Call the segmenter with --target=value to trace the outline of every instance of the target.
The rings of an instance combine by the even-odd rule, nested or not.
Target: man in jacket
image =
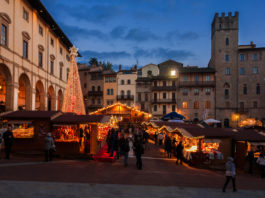
[[[137,162],[136,163],[137,168],[140,170],[142,169],[142,161],[141,157],[144,152],[144,150],[141,138],[140,136],[137,136],[135,141],[134,144],[134,150],[136,157]]]
[[[10,159],[11,147],[12,149],[13,142],[13,138],[12,127],[9,123],[8,128],[9,129],[5,132],[4,132],[3,136],[5,147],[5,151],[6,159]]]
[[[226,190],[226,188],[230,180],[232,179],[233,187],[233,191],[235,192],[237,191],[235,182],[236,174],[236,170],[234,162],[234,159],[231,157],[229,157],[227,162],[226,165],[226,174],[225,172],[226,177],[226,181],[223,188],[223,192],[227,191]]]
[[[55,146],[54,141],[52,137],[51,133],[48,133],[45,139],[45,160],[46,162],[51,161],[52,161],[52,155],[55,150]]]

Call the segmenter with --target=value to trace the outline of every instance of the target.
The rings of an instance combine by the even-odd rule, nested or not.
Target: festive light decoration
[[[71,51],[70,56],[70,68],[68,76],[68,80],[66,89],[63,101],[62,110],[62,112],[70,112],[75,113],[80,115],[84,115],[85,113],[85,109],[84,104],[82,91],[80,83],[80,81],[77,64],[76,61],[76,57],[78,54],[78,49],[73,46],[70,50]]]
[[[248,118],[242,121],[238,124],[240,126],[238,127],[242,127],[257,126],[262,126],[262,122],[258,120],[257,120],[254,118]]]

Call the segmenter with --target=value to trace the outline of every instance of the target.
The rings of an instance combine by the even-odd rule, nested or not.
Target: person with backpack
[[[123,154],[124,158],[124,166],[127,167],[128,165],[128,157],[130,149],[129,143],[129,139],[128,138],[124,138],[126,137],[122,134],[121,133],[120,143],[119,141],[120,145],[120,152],[122,156]]]
[[[12,148],[14,136],[13,138],[12,126],[9,123],[8,128],[9,129],[5,132],[4,132],[3,136],[5,147],[5,151],[6,159],[10,159],[11,148]]]
[[[136,166],[138,169],[139,170],[143,169],[142,168],[142,159],[141,157],[144,152],[144,150],[141,138],[140,136],[136,136],[136,139],[134,143],[134,150],[137,162],[136,161]]]

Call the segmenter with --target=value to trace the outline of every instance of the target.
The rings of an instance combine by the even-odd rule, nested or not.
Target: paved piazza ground
[[[135,166],[135,159],[132,155],[129,160],[129,167],[124,167],[121,159],[113,163],[105,163],[93,161],[63,160],[58,160],[48,163],[42,162],[42,158],[25,158],[15,156],[9,161],[0,159],[0,197],[39,197],[79,197],[83,196],[96,198],[103,197],[150,197],[154,198],[159,197],[256,197],[265,197],[265,179],[262,179],[257,176],[252,176],[242,173],[237,176],[237,184],[238,192],[233,193],[230,185],[226,193],[220,192],[224,181],[224,173],[222,172],[193,168],[186,165],[182,166],[177,166],[174,159],[170,160],[166,159],[160,151],[158,147],[150,144],[150,149],[146,151],[143,157],[143,170],[137,170]]]

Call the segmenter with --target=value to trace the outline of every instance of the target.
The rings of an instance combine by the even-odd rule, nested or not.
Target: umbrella
[[[220,123],[220,121],[213,119],[208,119],[203,121],[206,123]]]
[[[181,120],[185,119],[185,116],[182,115],[175,112],[172,112],[162,117],[162,120]]]

